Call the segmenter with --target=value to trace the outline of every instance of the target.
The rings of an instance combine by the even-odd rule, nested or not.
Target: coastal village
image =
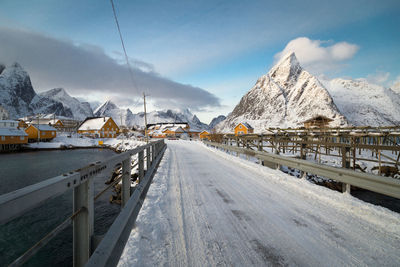
[[[208,140],[211,134],[209,130],[201,129],[191,129],[189,123],[185,122],[161,122],[146,125],[146,128],[139,130],[120,125],[115,122],[112,117],[87,117],[84,121],[75,120],[70,118],[56,117],[53,113],[46,116],[35,116],[20,118],[16,120],[11,120],[6,109],[0,106],[0,151],[11,151],[18,150],[28,143],[41,142],[50,142],[60,134],[66,134],[69,138],[73,132],[79,137],[85,137],[94,139],[115,138],[120,135],[129,136],[133,136],[138,139],[142,139],[146,137],[153,139],[181,139]],[[304,128],[327,128],[332,120],[324,116],[319,115],[304,121]],[[240,122],[233,128],[231,134],[236,136],[250,134],[254,134],[254,129],[248,122]],[[100,140],[98,144],[103,144]]]

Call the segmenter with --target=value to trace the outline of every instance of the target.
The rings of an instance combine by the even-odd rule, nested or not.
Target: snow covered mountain
[[[133,114],[130,109],[121,109],[115,104],[112,101],[108,100],[97,108],[94,112],[94,116],[108,116],[112,117],[115,122],[119,125],[121,125],[121,120],[123,125],[130,127],[134,126],[136,128],[144,128],[144,113],[140,112],[136,114]],[[182,110],[174,110],[154,111],[147,113],[147,124],[166,122],[188,122],[191,128],[195,130],[201,130],[208,129],[208,125],[204,124],[196,117],[198,116],[192,114],[188,109]]]
[[[386,88],[382,86],[369,83],[366,79],[357,79],[353,80],[337,78],[332,80],[320,80],[326,87],[332,96],[334,101],[339,109],[347,118],[351,124],[359,126],[367,125],[372,126],[399,125],[400,123],[400,94],[391,88]]]
[[[147,113],[147,123],[150,124],[166,122],[172,122],[170,123],[179,122],[187,122],[192,130],[207,130],[209,129],[208,125],[201,122],[197,117],[197,116],[192,114],[189,109],[185,109],[181,110],[179,109],[175,110],[167,109],[169,110],[158,111],[154,111]],[[144,114],[145,113],[141,112],[134,115],[135,117],[133,125],[138,128],[143,128],[144,124]]]
[[[213,118],[209,125],[208,125],[210,130],[212,130],[216,125],[220,123],[226,119],[226,116],[222,115],[219,116],[214,118]]]
[[[76,105],[70,104],[64,99],[71,98],[63,89],[65,94],[60,94],[64,97],[57,98],[58,95],[54,92],[60,92],[57,88],[38,95],[33,88],[28,73],[17,63],[15,63],[10,66],[5,68],[4,64],[0,66],[0,103],[9,113],[12,119],[28,116],[40,113],[43,114],[54,114],[58,116],[68,117],[72,118],[76,109]],[[81,103],[82,106],[87,105]],[[80,119],[82,117],[76,117]]]
[[[77,99],[73,97],[72,97],[62,88],[57,88],[38,94],[42,97],[51,99],[58,102],[62,103],[65,108],[69,108],[71,110],[72,114],[73,117],[80,120],[84,120],[87,117],[91,117],[93,116],[93,112],[88,102],[81,102]]]
[[[122,125],[126,126],[131,127],[135,125],[135,118],[134,114],[129,110],[131,109],[121,109],[116,106],[112,101],[108,100],[97,108],[94,112],[94,116],[100,117],[103,116],[107,116],[112,117],[115,122],[120,126]]]
[[[31,84],[30,78],[28,74],[18,63],[14,63],[14,64],[8,67],[1,65],[0,70],[0,103],[8,112],[11,119],[16,118],[22,114],[31,114],[33,109],[29,106],[36,94]]]
[[[267,74],[260,77],[252,89],[242,97],[239,103],[223,122],[216,126],[216,130],[222,132],[232,132],[234,126],[240,122],[247,122],[254,128],[255,132],[261,132],[265,129],[271,127],[298,127],[303,125],[302,122],[317,115],[322,115],[330,118],[334,120],[331,124],[333,126],[347,125],[347,120],[340,112],[333,101],[332,97],[316,77],[304,70],[300,65],[294,53],[291,53],[282,58]]]

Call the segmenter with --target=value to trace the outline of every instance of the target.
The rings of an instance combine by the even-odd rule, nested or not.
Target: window
[[[53,137],[55,134],[54,130],[52,133]]]
[[[22,137],[21,135],[20,140],[24,140],[25,139],[23,135]]]
[[[111,126],[111,122],[109,122],[109,126]]]
[[[4,141],[5,141],[5,136],[1,136],[1,140]]]
[[[243,128],[242,127],[242,125],[239,125],[239,129]]]

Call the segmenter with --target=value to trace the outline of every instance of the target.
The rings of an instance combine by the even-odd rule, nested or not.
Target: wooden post
[[[306,146],[308,146],[304,143],[301,143],[300,156],[300,157],[302,160],[306,160],[307,159],[307,155]],[[300,173],[300,177],[301,179],[306,178],[307,174],[307,172],[301,171]]]
[[[350,147],[342,147],[342,168],[350,168]],[[350,184],[342,183],[342,192],[345,193],[350,193],[351,188]]]

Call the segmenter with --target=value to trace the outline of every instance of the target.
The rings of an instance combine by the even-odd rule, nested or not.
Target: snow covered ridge
[[[53,114],[70,118],[74,117],[78,119],[86,117],[86,113],[91,115],[91,110],[87,103],[80,103],[77,99],[70,97],[62,88],[55,89],[39,94],[36,93],[32,86],[30,78],[28,74],[18,63],[15,63],[10,66],[0,68],[2,70],[0,74],[0,105],[2,106],[9,112],[10,118],[15,119],[39,113],[46,114]]]
[[[304,70],[300,65],[294,53],[291,53],[279,61],[267,74],[260,77],[252,89],[242,97],[239,103],[223,122],[217,125],[216,130],[222,132],[232,132],[233,127],[241,122],[248,122],[255,130],[255,132],[262,132],[265,128],[276,127],[284,128],[302,126],[302,122],[315,116],[320,115],[333,119],[332,126],[347,126],[348,122],[338,109],[329,93],[316,77]]]
[[[370,126],[377,126],[400,125],[400,94],[391,88],[386,88],[382,86],[369,83],[366,79],[357,79],[353,80],[337,78],[332,80],[320,80],[325,85],[339,109],[347,118],[352,125],[359,126],[367,125]]]
[[[172,123],[187,122],[192,130],[208,130],[209,126],[203,123],[198,119],[196,115],[193,115],[189,109],[175,109],[177,110],[167,109],[169,110],[155,111],[149,112],[147,115],[147,124],[162,123]],[[118,124],[126,125],[130,127],[134,126],[136,128],[143,128],[144,124],[144,113],[140,112],[136,114],[133,114],[130,109],[121,109],[117,107],[118,106],[109,100],[103,104],[96,109],[94,113],[95,116],[107,116],[112,117],[114,121]]]

